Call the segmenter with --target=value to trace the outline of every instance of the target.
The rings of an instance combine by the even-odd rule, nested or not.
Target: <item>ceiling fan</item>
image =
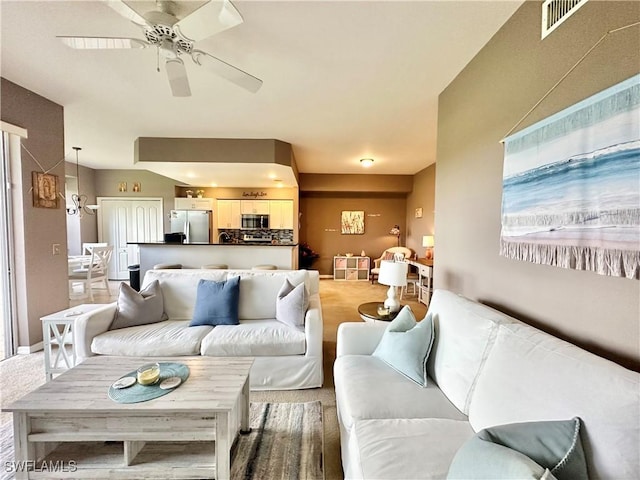
[[[243,18],[229,0],[210,0],[191,12],[185,10],[179,1],[161,1],[127,2],[136,6],[135,10],[122,0],[105,0],[108,6],[143,29],[144,39],[115,37],[95,37],[57,36],[65,45],[77,49],[128,49],[157,47],[158,54],[166,59],[166,70],[173,97],[189,97],[191,92],[185,66],[181,56],[189,55],[195,64],[208,70],[253,93],[259,90],[263,81],[210,54],[194,48],[196,42],[242,23]],[[195,2],[186,2],[192,6]]]

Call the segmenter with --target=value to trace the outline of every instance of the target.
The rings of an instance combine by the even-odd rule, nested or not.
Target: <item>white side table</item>
[[[84,304],[45,316],[41,318],[43,329],[43,342],[45,358],[45,371],[46,381],[50,381],[53,377],[53,373],[61,373],[68,369],[76,365],[76,356],[73,327],[74,322],[77,317],[85,313],[95,310],[104,306],[104,304]],[[58,347],[55,356],[52,347],[55,343]],[[66,346],[71,346],[71,352],[67,351]]]

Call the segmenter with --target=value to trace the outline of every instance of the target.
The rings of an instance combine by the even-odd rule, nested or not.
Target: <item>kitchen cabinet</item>
[[[231,229],[241,229],[241,200],[217,200],[217,213],[218,217],[217,228],[222,229],[230,228]]]
[[[179,197],[174,199],[174,210],[213,210],[213,198],[189,198]]]
[[[240,200],[241,210],[241,214],[260,214],[269,215],[269,200]]]
[[[270,227],[273,229],[293,229],[293,200],[271,200],[269,203]]]

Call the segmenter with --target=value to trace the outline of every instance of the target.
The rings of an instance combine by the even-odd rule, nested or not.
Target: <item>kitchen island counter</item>
[[[264,264],[273,264],[279,269],[297,269],[298,259],[298,245],[294,243],[283,243],[273,244],[269,242],[233,243],[210,243],[188,244],[161,242],[149,243],[141,243],[131,242],[139,245],[140,259],[140,273],[142,279],[147,270],[152,269],[154,265],[162,263],[171,263],[180,264],[185,268],[200,268],[204,265],[211,264],[226,264],[231,269],[250,269],[254,266]]]

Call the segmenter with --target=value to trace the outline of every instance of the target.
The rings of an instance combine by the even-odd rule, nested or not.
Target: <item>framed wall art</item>
[[[364,211],[341,211],[341,234],[364,234]]]
[[[55,209],[59,208],[59,183],[58,176],[46,173],[33,171],[32,176],[33,204],[34,207],[43,208],[51,208]]]

